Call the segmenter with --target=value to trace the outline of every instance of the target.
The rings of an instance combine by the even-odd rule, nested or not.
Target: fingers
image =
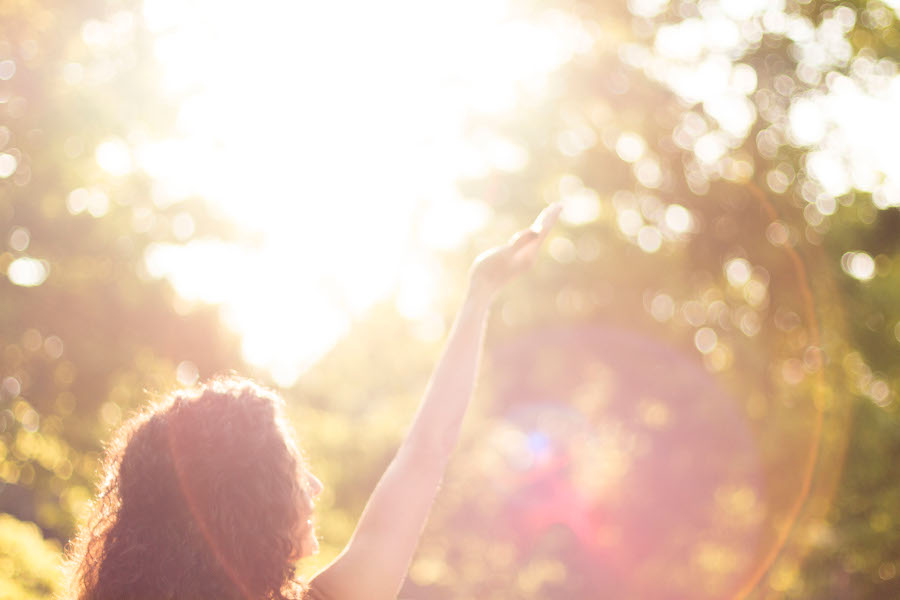
[[[557,221],[563,208],[561,203],[557,202],[545,208],[538,216],[534,223],[531,225],[530,230],[537,232],[539,237],[537,238],[541,241],[545,239]]]
[[[529,228],[521,231],[513,236],[507,246],[510,253],[517,258],[528,257],[533,257],[544,240],[547,236],[558,219],[563,206],[559,203],[554,203],[544,209]]]
[[[558,203],[546,207],[531,226],[515,234],[506,244],[496,247],[481,254],[475,261],[471,274],[473,280],[489,284],[498,290],[512,277],[521,272],[532,264],[536,258],[540,247],[559,217],[562,207]]]
[[[525,229],[515,234],[508,244],[511,251],[514,254],[527,247],[539,239],[540,235],[539,232],[529,229]]]

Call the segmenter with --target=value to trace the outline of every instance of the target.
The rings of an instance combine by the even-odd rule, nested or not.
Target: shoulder
[[[314,579],[308,583],[309,585],[306,593],[303,597],[303,600],[336,600],[331,596],[329,595],[323,590],[321,585]]]

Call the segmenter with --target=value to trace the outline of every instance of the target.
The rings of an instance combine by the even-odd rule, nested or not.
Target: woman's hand
[[[556,203],[544,209],[530,227],[517,233],[505,244],[486,251],[475,260],[470,272],[470,291],[490,300],[513,278],[531,266],[534,262],[540,247],[560,215],[563,205]]]

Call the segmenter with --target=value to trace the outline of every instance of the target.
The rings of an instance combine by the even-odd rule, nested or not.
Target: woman
[[[307,598],[311,600],[385,600],[397,597],[459,431],[475,380],[487,314],[492,300],[505,283],[529,266],[561,210],[556,204],[546,209],[531,228],[520,232],[506,244],[482,254],[472,267],[465,300],[406,438],[372,494],[353,535],[343,552],[305,586],[294,575],[294,562],[318,550],[312,519],[313,500],[323,485],[306,469],[284,418],[280,397],[244,379],[216,379],[194,390],[178,392],[144,411],[121,428],[103,459],[104,476],[88,522],[68,551],[72,582],[67,597],[76,600],[150,600],[181,599],[258,600]]]

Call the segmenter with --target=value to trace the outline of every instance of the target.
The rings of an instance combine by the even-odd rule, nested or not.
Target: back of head
[[[275,394],[243,379],[218,379],[192,390],[175,393],[123,425],[104,456],[102,485],[86,525],[69,550],[72,573],[71,597],[78,600],[206,598],[253,600],[299,596],[302,587],[294,580],[293,561],[299,554],[311,505],[304,479],[302,463],[283,419],[281,401]]]

